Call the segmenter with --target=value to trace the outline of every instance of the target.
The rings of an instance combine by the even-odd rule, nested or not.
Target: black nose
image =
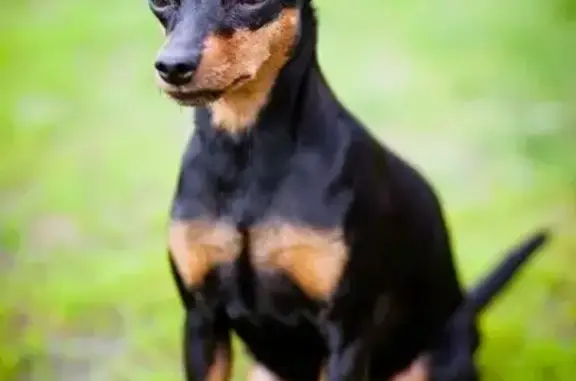
[[[190,81],[197,67],[197,62],[194,60],[177,57],[159,57],[155,63],[155,67],[158,73],[163,80],[170,84],[178,86],[179,85],[184,85]]]

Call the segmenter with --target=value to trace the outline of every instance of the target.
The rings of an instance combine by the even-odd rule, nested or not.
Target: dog
[[[186,380],[225,380],[230,377],[233,361],[230,338],[233,333],[243,341],[254,361],[249,380],[348,381],[362,378],[386,380],[409,366],[442,332],[448,319],[465,300],[453,263],[450,239],[438,197],[425,178],[402,158],[373,137],[357,118],[340,103],[323,76],[317,57],[317,24],[312,0],[149,0],[151,9],[166,33],[166,40],[154,63],[159,87],[178,104],[195,108],[195,128],[182,157],[168,228],[168,258],[184,310],[183,358]]]
[[[465,302],[460,306],[449,321],[439,339],[428,352],[413,363],[409,369],[394,377],[392,381],[476,381],[480,379],[480,374],[474,362],[474,356],[481,342],[477,322],[478,317],[509,284],[518,271],[549,238],[549,231],[541,230],[519,245],[504,257],[495,269],[467,293]]]

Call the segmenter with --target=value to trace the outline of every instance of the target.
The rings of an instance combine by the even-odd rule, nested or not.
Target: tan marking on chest
[[[298,31],[299,19],[299,12],[295,9],[284,9],[275,20],[268,23],[256,30],[242,29],[235,30],[231,37],[210,36],[206,39],[202,62],[196,76],[208,81],[230,85],[230,81],[244,76],[249,79],[226,91],[222,97],[210,105],[212,112],[212,122],[215,127],[235,132],[247,129],[254,123],[261,109],[265,103],[280,71],[290,57],[290,49],[294,43]],[[209,83],[203,87],[210,88],[223,88],[213,83]]]
[[[169,244],[170,252],[179,274],[188,287],[196,286],[202,283],[207,273],[217,265],[234,261],[239,255],[241,251],[241,236],[233,226],[220,222],[196,221],[174,221],[169,230]]]
[[[232,371],[232,351],[229,345],[220,344],[215,350],[213,360],[209,367],[208,372],[206,379],[208,381],[226,381],[231,379]]]
[[[348,260],[348,252],[341,229],[324,229],[305,227],[300,227],[288,224],[272,224],[251,230],[251,260],[254,266],[259,269],[280,270],[288,274],[297,285],[311,297],[322,299],[328,299],[338,284]]]

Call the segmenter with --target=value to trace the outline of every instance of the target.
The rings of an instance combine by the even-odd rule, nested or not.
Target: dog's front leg
[[[361,380],[364,375],[366,364],[362,340],[358,338],[346,343],[340,335],[336,335],[330,338],[330,352],[327,367],[326,381],[344,381]]]
[[[230,379],[232,368],[232,354],[229,329],[226,316],[222,313],[214,316],[206,316],[196,309],[190,309],[186,311],[184,334],[184,364],[187,381],[225,381]]]
[[[232,263],[240,253],[240,236],[234,228],[220,222],[192,221],[174,221],[170,228],[169,241],[170,247],[169,254],[171,269],[179,294],[185,308],[184,346],[183,350],[186,379],[190,381],[224,381],[230,378],[232,359],[230,344],[230,326],[226,312],[218,301],[213,299],[207,304],[202,293],[214,294],[207,285],[205,281],[209,272],[224,263]]]
[[[344,292],[340,291],[329,305],[333,306],[325,311],[321,320],[322,327],[329,352],[328,360],[320,381],[359,381],[373,378],[369,371],[372,360],[372,353],[380,335],[390,323],[391,297],[384,295],[371,295],[367,292],[362,293],[363,299],[349,297],[358,293]]]
[[[331,318],[326,321],[324,325],[324,330],[329,352],[328,359],[323,377],[324,381],[358,381],[364,378],[367,366],[369,349],[369,341],[366,335],[370,328],[360,319],[351,311],[343,318],[336,319]]]

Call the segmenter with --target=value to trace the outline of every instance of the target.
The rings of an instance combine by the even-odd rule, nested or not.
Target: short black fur
[[[237,28],[256,28],[273,19],[282,8],[299,6],[300,10],[300,36],[290,60],[281,70],[269,97],[255,124],[246,131],[235,134],[212,127],[209,107],[196,109],[196,128],[184,154],[171,216],[173,220],[216,219],[227,221],[244,234],[244,249],[237,261],[214,269],[200,287],[186,288],[173,264],[173,274],[186,311],[185,360],[188,380],[204,380],[216,343],[227,343],[231,332],[238,334],[256,360],[287,381],[316,381],[324,360],[328,359],[327,381],[356,380],[367,374],[369,380],[386,380],[407,366],[440,335],[449,318],[464,300],[454,267],[450,242],[439,201],[427,181],[414,169],[390,150],[382,146],[338,100],[322,75],[316,56],[316,19],[310,2],[271,0],[259,17],[238,14],[229,18],[220,17],[222,3],[185,1],[187,11],[200,15],[191,19],[188,32],[200,40],[216,28],[228,33]],[[310,298],[285,275],[258,277],[250,262],[250,243],[248,229],[271,218],[279,218],[297,225],[327,228],[343,227],[350,258],[338,286],[329,301]],[[155,13],[169,30],[179,16],[169,9]],[[388,311],[374,321],[375,311],[382,308],[383,300]]]

